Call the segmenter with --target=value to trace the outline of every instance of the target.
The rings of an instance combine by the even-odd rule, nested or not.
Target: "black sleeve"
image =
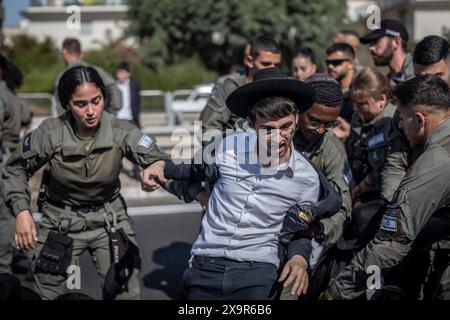
[[[301,237],[293,240],[288,244],[287,251],[287,259],[289,260],[295,255],[299,255],[303,256],[308,263],[309,264],[310,255],[312,250],[311,239],[303,237]]]
[[[199,182],[204,181],[212,185],[218,180],[219,176],[219,172],[218,168],[216,164],[203,164],[182,163],[176,164],[171,160],[165,160],[165,164],[164,175],[166,179],[188,180],[193,182],[195,181]]]

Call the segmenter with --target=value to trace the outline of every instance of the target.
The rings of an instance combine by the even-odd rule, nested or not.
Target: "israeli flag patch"
[[[143,135],[140,139],[138,143],[138,145],[143,147],[147,149],[150,147],[153,141],[153,139],[146,135]]]
[[[353,180],[352,170],[351,169],[347,162],[344,167],[344,178],[348,186],[350,186],[352,184]]]
[[[383,133],[379,133],[368,140],[368,145],[369,149],[372,149],[384,143],[385,139],[384,140],[384,135]]]
[[[396,214],[395,210],[391,209],[388,209],[384,215],[381,222],[381,229],[386,231],[393,232],[397,232],[397,225]]]

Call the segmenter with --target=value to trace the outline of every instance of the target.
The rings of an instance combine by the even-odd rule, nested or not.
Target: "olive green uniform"
[[[200,117],[200,121],[202,121],[202,132],[204,136],[203,142],[208,143],[215,135],[220,135],[228,129],[233,129],[235,122],[241,118],[232,113],[226,105],[226,99],[234,90],[246,83],[246,75],[234,74],[224,76],[218,79],[214,87],[205,107],[201,113]]]
[[[9,90],[4,81],[0,81],[0,171],[11,153],[18,145],[21,127],[21,107],[19,99]],[[0,272],[11,273],[11,265],[13,258],[13,248],[12,244],[15,221],[4,202],[4,198],[0,190]]]
[[[407,140],[401,133],[398,126],[399,118],[394,105],[389,104],[384,108],[383,112],[367,123],[364,123],[362,119],[355,113],[352,119],[352,126],[350,135],[346,142],[346,148],[355,184],[360,183],[368,174],[371,184],[377,189],[376,198],[388,201],[392,200],[393,195],[411,162],[411,158],[409,146]]]
[[[20,139],[20,134],[22,127],[22,113],[23,105],[19,98],[14,93],[10,91],[9,93],[10,97],[11,106],[8,117],[4,120],[3,137],[3,148],[10,152],[14,151],[17,147],[19,143]]]
[[[413,58],[412,54],[408,53],[407,52],[406,57],[401,70],[396,75],[391,72],[387,75],[388,79],[395,84],[408,80],[415,77],[413,62]]]
[[[434,130],[428,140],[424,151],[414,163],[400,183],[393,200],[388,206],[382,221],[380,230],[374,239],[362,250],[358,253],[347,268],[331,282],[328,292],[334,299],[353,299],[364,293],[367,288],[366,283],[368,276],[366,270],[370,265],[378,266],[382,272],[395,266],[403,259],[410,250],[413,242],[434,213],[441,208],[450,207],[450,119],[446,121]],[[447,241],[442,241],[441,250],[447,250],[447,265],[441,284],[441,299],[450,299],[450,272],[448,266],[448,254],[450,247]],[[445,210],[442,218],[448,221],[450,219],[449,210]],[[445,242],[448,247],[443,247]]]
[[[16,215],[24,210],[30,210],[30,190],[27,181],[37,170],[47,164],[47,176],[41,210],[43,215],[40,225],[37,246],[33,253],[32,269],[35,270],[35,262],[50,230],[57,230],[63,220],[70,220],[68,236],[74,239],[74,245],[71,264],[78,265],[78,257],[87,249],[91,253],[102,282],[110,265],[109,239],[106,229],[106,219],[111,223],[115,214],[118,228],[122,227],[131,241],[135,242],[134,233],[131,226],[131,222],[120,194],[120,182],[119,178],[123,157],[142,167],[146,167],[157,160],[169,158],[158,147],[154,138],[143,134],[132,124],[117,119],[111,114],[103,113],[98,132],[91,141],[81,141],[72,128],[73,119],[71,113],[67,112],[58,118],[46,119],[39,127],[24,138],[16,152],[11,155],[3,172],[1,185],[7,203],[12,213]],[[52,299],[65,292],[65,277],[36,272],[34,275],[36,291],[45,299]],[[140,292],[138,282],[137,271],[129,281],[129,290],[117,298],[138,298]]]
[[[349,166],[347,162],[347,155],[343,144],[336,136],[331,130],[325,133],[322,137],[312,144],[303,147],[302,138],[297,135],[294,138],[294,144],[295,148],[311,160],[318,170],[322,172],[335,189],[341,195],[342,201],[342,207],[334,216],[320,220],[323,236],[323,243],[328,244],[335,243],[341,235],[344,221],[350,216],[352,203],[349,187],[351,180],[351,175]]]
[[[99,66],[91,65],[83,61],[76,60],[70,63],[65,70],[58,75],[55,84],[55,92],[54,96],[56,101],[56,111],[58,116],[65,112],[59,101],[57,92],[60,79],[64,72],[73,67],[82,66],[89,66],[94,68],[99,74],[105,86],[107,104],[105,104],[105,110],[114,115],[116,115],[122,106],[122,95],[120,90],[117,86],[116,82],[113,77],[100,67]]]

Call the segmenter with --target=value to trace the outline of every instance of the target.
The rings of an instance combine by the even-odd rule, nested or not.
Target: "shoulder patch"
[[[23,154],[31,150],[31,132],[24,137],[22,144],[22,154]]]
[[[397,221],[396,210],[392,208],[388,208],[386,212],[383,216],[381,223],[381,229],[390,232],[397,232]]]
[[[149,149],[153,141],[153,139],[146,135],[142,135],[138,143],[138,145],[144,147],[145,149]]]
[[[372,137],[368,140],[368,145],[369,149],[373,149],[377,147],[382,145],[385,141],[384,134],[382,133],[380,133]]]
[[[351,186],[353,181],[353,178],[352,171],[347,161],[346,160],[344,167],[344,173],[343,171],[344,178],[348,186]]]

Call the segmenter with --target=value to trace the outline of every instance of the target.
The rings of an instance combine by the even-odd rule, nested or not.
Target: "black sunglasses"
[[[345,62],[348,61],[350,61],[350,59],[344,59],[328,60],[327,58],[326,63],[326,65],[330,65],[330,64],[334,66],[336,66],[340,65]]]

